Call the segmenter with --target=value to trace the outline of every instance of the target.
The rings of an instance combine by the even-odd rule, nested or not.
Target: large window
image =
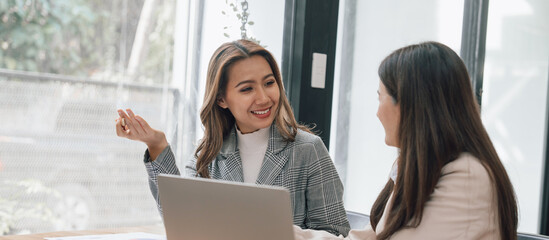
[[[397,150],[385,145],[383,128],[376,116],[378,104],[377,95],[379,81],[377,70],[380,63],[391,51],[409,44],[430,40],[438,41],[450,46],[455,52],[460,52],[461,30],[464,1],[427,0],[415,1],[397,0],[387,1],[361,0],[353,1],[340,1],[340,21],[349,21],[340,23],[339,31],[344,36],[340,37],[338,54],[349,53],[337,57],[336,62],[335,88],[334,101],[348,99],[346,103],[334,102],[333,125],[332,142],[330,150],[335,157],[336,162],[341,161],[341,156],[346,157],[347,165],[343,167],[337,166],[345,184],[345,205],[347,209],[369,214],[372,205],[388,178],[391,167],[397,156]],[[354,44],[348,44],[349,36],[353,36]],[[341,65],[344,60],[347,64]],[[344,142],[341,138],[347,138]],[[355,19],[349,18],[354,15]]]
[[[176,119],[174,114],[179,102],[178,90],[171,88],[174,16],[175,1],[166,0],[110,1],[99,0],[57,1],[38,0],[34,1],[9,0],[0,2],[0,154],[0,235],[45,231],[98,228],[142,225],[160,222],[160,217],[147,186],[147,177],[142,161],[145,144],[117,138],[114,128],[117,108],[132,108],[156,127],[174,136]]]
[[[161,219],[149,190],[146,171],[142,161],[145,144],[116,137],[114,128],[117,108],[131,108],[148,121],[151,126],[165,132],[181,166],[191,157],[196,141],[203,135],[198,117],[208,61],[212,53],[221,43],[241,38],[243,24],[247,37],[257,40],[271,50],[279,62],[281,57],[284,1],[235,0],[223,1],[125,0],[115,1],[93,0],[56,1],[42,0],[7,0],[0,3],[0,235],[63,230],[108,228],[160,224]]]
[[[387,2],[346,0],[342,2],[340,22],[339,51],[335,92],[348,97],[334,97],[334,109],[332,141],[336,140],[334,148],[330,149],[337,162],[344,158],[343,164],[338,168],[346,183],[346,208],[368,214],[377,195],[387,180],[389,171],[397,155],[396,149],[385,146],[383,129],[376,116],[377,107],[376,92],[378,85],[377,67],[384,57],[396,48],[426,40],[435,40],[446,44],[459,54],[463,14],[463,1],[426,0],[413,2],[396,0]],[[519,208],[519,232],[539,233],[540,204],[544,163],[544,146],[549,74],[549,2],[541,0],[522,0],[518,1],[493,1],[489,2],[482,102],[482,112],[483,122],[509,175],[517,193]]]
[[[549,74],[549,2],[541,0],[523,0],[519,1],[490,1],[488,19],[486,45],[486,57],[484,71],[484,89],[482,99],[482,111],[483,121],[497,150],[509,174],[518,198],[520,219],[519,231],[537,233],[539,225],[541,192],[544,156],[544,140],[547,94]]]

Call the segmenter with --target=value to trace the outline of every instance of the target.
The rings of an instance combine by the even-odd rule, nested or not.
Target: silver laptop
[[[167,238],[169,240],[246,240],[250,239],[275,240],[293,240],[292,216],[289,191],[280,187],[254,185],[216,180],[183,177],[171,175],[160,174],[158,178],[159,192]]]

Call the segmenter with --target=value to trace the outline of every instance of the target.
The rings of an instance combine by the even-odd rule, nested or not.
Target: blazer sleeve
[[[175,156],[172,151],[170,145],[162,151],[155,161],[151,161],[150,156],[147,149],[144,156],[144,161],[148,175],[148,180],[150,189],[152,194],[156,201],[158,209],[162,216],[162,210],[159,197],[157,176],[162,173],[165,174],[180,175],[179,170],[175,162]]]
[[[350,229],[343,203],[343,185],[326,148],[322,141],[319,137],[315,137],[313,143],[313,147],[310,158],[313,160],[308,167],[308,171],[306,191],[307,216],[305,226],[309,229],[324,230],[336,235],[342,234],[346,236]]]

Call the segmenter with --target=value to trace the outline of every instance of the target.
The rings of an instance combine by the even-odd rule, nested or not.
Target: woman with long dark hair
[[[445,45],[435,42],[425,42],[396,50],[383,60],[379,68],[379,106],[377,115],[384,127],[386,144],[399,149],[399,154],[390,177],[371,209],[370,224],[364,230],[351,230],[348,239],[408,239],[498,239],[511,240],[517,238],[517,205],[514,190],[509,178],[482,123],[479,106],[474,96],[470,80],[465,65],[456,53]],[[303,230],[295,227],[296,239],[335,238],[318,231]]]
[[[208,68],[204,99],[200,115],[201,121],[204,127],[204,135],[196,149],[194,157],[186,167],[186,175],[189,176],[268,185],[282,186],[290,190],[294,224],[303,228],[322,230],[335,234],[347,235],[350,228],[343,204],[343,185],[327,150],[320,137],[311,133],[307,127],[297,123],[285,93],[279,68],[271,53],[256,43],[246,40],[239,40],[221,45],[212,55]],[[119,116],[116,126],[118,136],[144,142],[148,147],[144,159],[149,177],[150,188],[161,212],[161,203],[158,198],[157,175],[161,173],[172,174],[181,174],[175,163],[175,157],[163,133],[150,127],[145,120],[129,110],[118,110]]]

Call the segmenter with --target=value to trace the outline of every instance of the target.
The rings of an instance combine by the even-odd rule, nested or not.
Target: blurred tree
[[[100,0],[78,0],[64,1],[42,0],[1,0],[0,5],[0,68],[28,71],[44,72],[96,78],[108,81],[116,81],[125,76],[129,58],[131,54],[135,34],[145,0],[124,0],[120,1]],[[147,48],[137,70],[135,81],[146,83],[160,83],[171,74],[171,64],[173,44],[173,32],[175,1],[171,0],[163,0],[155,2],[159,5],[154,8],[152,27],[146,34]]]
[[[99,13],[93,11],[83,0],[63,1],[36,0],[32,1],[24,0],[8,0],[0,2],[0,46],[2,50],[0,54],[0,67],[11,69],[43,72],[77,74],[82,70],[82,65],[87,64],[83,56],[89,56],[88,59],[93,59],[92,37],[95,33],[92,27],[97,19]]]

